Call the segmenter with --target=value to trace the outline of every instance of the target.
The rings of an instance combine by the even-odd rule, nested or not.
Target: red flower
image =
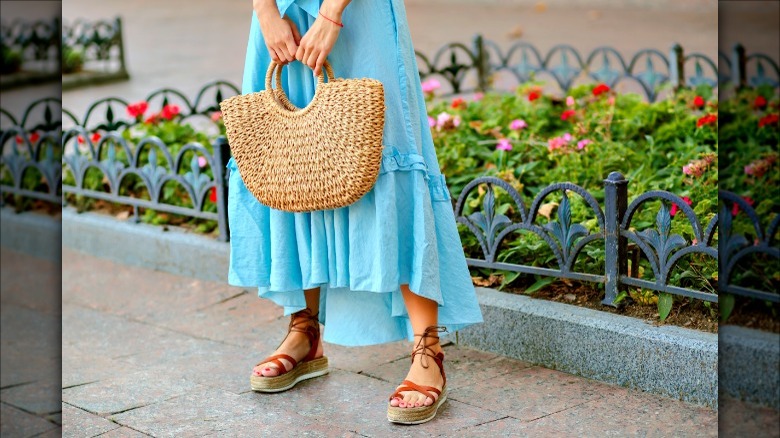
[[[22,136],[18,135],[17,135],[15,139],[17,144],[21,144],[24,143],[24,140]]]
[[[140,118],[144,115],[148,108],[148,102],[144,101],[141,101],[128,105],[126,109],[129,116],[135,118]]]
[[[152,114],[144,120],[144,123],[150,124],[155,123],[157,122],[158,116],[159,115],[153,114]]]
[[[167,120],[171,120],[180,113],[180,109],[178,105],[172,104],[168,104],[163,107],[160,113],[160,117]]]
[[[702,97],[697,95],[694,99],[693,102],[693,107],[699,109],[705,106],[705,101]]]
[[[217,194],[216,187],[212,187],[210,191],[209,200],[214,203],[218,202],[217,201]]]
[[[458,107],[464,106],[465,102],[464,99],[460,98],[454,98],[451,104],[452,109],[453,108],[460,108]]]
[[[91,139],[91,140],[93,143],[97,143],[101,138],[101,134],[97,132],[96,132],[92,134]]]
[[[780,115],[776,114],[770,114],[763,117],[759,120],[758,125],[759,128],[763,127],[767,125],[771,125],[778,124],[778,121],[780,121]]]
[[[531,90],[528,95],[528,99],[531,103],[532,102],[540,98],[541,97],[541,93],[539,90],[535,89],[533,90]]]
[[[77,140],[79,144],[84,144],[85,142],[85,138],[84,140],[83,136],[79,135],[77,138]]]
[[[717,114],[708,114],[704,116],[703,116],[697,120],[697,127],[701,127],[707,125],[716,123],[718,118]]]
[[[594,88],[592,92],[594,96],[598,96],[605,93],[610,91],[610,87],[608,85],[601,83]]]
[[[755,98],[755,99],[753,104],[755,108],[759,109],[763,109],[767,106],[767,102],[766,98],[760,95]]]
[[[37,143],[40,138],[40,135],[36,132],[32,132],[29,137],[30,142],[33,143]]]
[[[565,110],[561,115],[561,120],[565,121],[572,117],[576,115],[576,112],[577,111],[569,109],[571,110]]]
[[[674,217],[679,210],[680,210],[677,204],[672,202],[672,206],[670,212],[670,216]],[[688,205],[692,205],[692,201],[689,197],[685,197],[680,198]]]
[[[739,212],[740,210],[738,203],[734,202],[733,205],[731,213],[734,218]],[[754,201],[749,197],[744,197],[743,195],[742,199],[749,205],[752,206],[754,205]]]

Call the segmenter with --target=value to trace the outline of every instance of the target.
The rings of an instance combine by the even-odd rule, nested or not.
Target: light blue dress
[[[380,344],[414,337],[399,285],[408,284],[411,291],[439,303],[439,324],[448,327],[449,333],[483,321],[456,226],[449,192],[435,153],[403,0],[353,0],[342,13],[343,28],[328,58],[336,77],[354,78],[367,77],[380,80],[384,85],[387,110],[383,138],[384,148],[380,174],[373,189],[352,205],[332,210],[292,213],[272,209],[262,204],[246,189],[232,157],[226,166],[230,169],[228,210],[231,239],[228,284],[258,288],[258,295],[284,307],[285,316],[306,307],[303,289],[321,287],[319,318],[324,326],[323,341],[348,346]],[[243,94],[264,90],[265,76],[270,60],[256,15],[253,11],[242,88]],[[292,102],[300,108],[305,107],[314,95],[316,80],[311,69],[296,60],[282,68],[282,86]],[[318,15],[320,0],[277,0],[280,16],[289,15],[303,36]]]

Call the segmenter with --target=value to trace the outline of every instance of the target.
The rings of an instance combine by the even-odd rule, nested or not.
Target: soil
[[[525,292],[529,285],[511,286],[503,287],[502,292],[527,295],[533,298],[565,303],[640,319],[656,326],[673,325],[718,334],[718,303],[712,303],[709,308],[700,300],[676,296],[672,310],[666,319],[661,323],[656,303],[644,304],[627,297],[619,308],[615,308],[600,303],[605,294],[592,284],[560,279],[529,295]],[[777,313],[780,306],[769,307],[760,301],[738,297],[733,311],[726,324],[742,326],[780,334],[780,318],[772,313],[773,307]],[[476,286],[499,288],[503,276],[495,274],[487,278],[477,276],[471,278]]]

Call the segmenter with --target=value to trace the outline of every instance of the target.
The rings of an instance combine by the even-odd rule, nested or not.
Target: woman
[[[407,378],[388,399],[388,419],[395,422],[418,423],[430,420],[446,397],[446,377],[438,334],[457,330],[483,321],[460,241],[444,176],[439,172],[403,0],[254,0],[242,94],[264,90],[265,73],[271,60],[282,64],[283,91],[298,108],[305,107],[314,95],[316,79],[327,57],[336,77],[377,79],[383,82],[386,106],[382,161],[376,185],[356,203],[339,209],[301,213],[284,212],[261,205],[245,187],[233,158],[227,163],[230,171],[228,209],[231,240],[229,284],[256,287],[260,296],[284,307],[284,313],[291,316],[287,335],[277,349],[255,367],[250,378],[253,391],[276,392],[291,388],[299,381],[328,373],[322,341],[348,346],[371,345],[406,339],[415,341]],[[319,322],[326,328],[321,338]]]

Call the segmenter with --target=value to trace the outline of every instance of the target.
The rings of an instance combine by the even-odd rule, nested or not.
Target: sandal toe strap
[[[399,387],[390,397],[390,399],[401,396],[400,392],[409,391],[416,391],[428,397],[435,401],[441,393],[439,389],[431,386],[427,386],[419,385],[413,382],[405,379],[402,383],[403,386]],[[429,391],[436,393],[436,396],[433,396]]]
[[[282,353],[270,356],[259,362],[258,362],[256,366],[267,362],[271,362],[277,365],[281,372],[279,375],[283,374],[289,371],[279,359],[285,359],[289,361],[292,365],[291,370],[297,365],[297,361],[289,355]]]

